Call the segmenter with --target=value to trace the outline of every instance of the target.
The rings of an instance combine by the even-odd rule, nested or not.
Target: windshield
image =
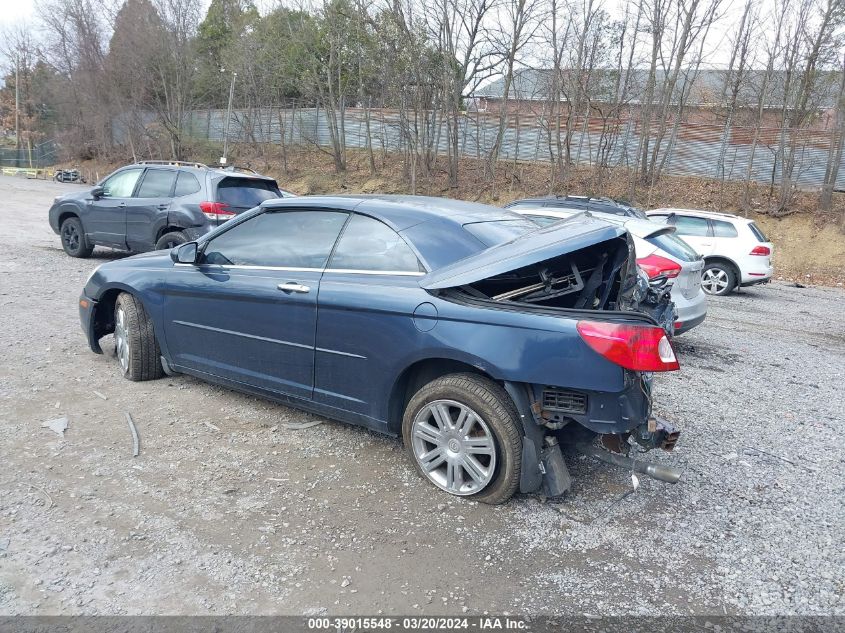
[[[687,262],[697,261],[700,257],[696,251],[680,238],[671,233],[663,233],[646,238],[647,242],[661,249],[677,259]]]
[[[249,209],[260,205],[262,201],[281,197],[281,193],[272,181],[258,179],[236,178],[225,178],[217,185],[217,201],[234,208]]]
[[[538,230],[538,224],[526,218],[509,220],[502,220],[468,223],[462,226],[466,230],[488,247],[509,242],[526,233]]]

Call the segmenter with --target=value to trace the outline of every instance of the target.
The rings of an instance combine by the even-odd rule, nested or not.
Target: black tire
[[[420,389],[410,400],[404,413],[402,429],[404,443],[412,462],[420,475],[445,491],[451,492],[427,474],[420,464],[415,453],[413,433],[415,418],[430,404],[436,401],[453,401],[469,408],[478,415],[492,434],[495,447],[495,462],[492,477],[481,489],[474,493],[462,495],[470,499],[488,504],[500,504],[505,502],[518,490],[521,471],[522,449],[522,432],[518,414],[509,396],[502,387],[488,378],[467,373],[449,375],[433,380]]]
[[[717,296],[724,296],[733,292],[737,284],[737,277],[736,272],[731,265],[721,262],[708,262],[702,271],[702,287],[705,293]]]
[[[160,237],[155,246],[155,250],[162,250],[166,249],[168,250],[176,246],[187,242],[188,240],[187,236],[181,232],[175,231],[166,233]]]
[[[85,258],[89,257],[93,251],[93,245],[88,245],[81,221],[76,217],[68,217],[62,223],[60,229],[60,236],[63,249],[68,255],[78,258]]]
[[[124,377],[133,381],[142,381],[160,378],[164,372],[160,361],[161,353],[155,336],[153,324],[140,301],[128,293],[122,293],[118,296],[115,306],[115,338],[116,354]],[[124,351],[122,347],[122,335],[127,345]],[[122,315],[123,326],[120,325]],[[123,354],[125,350],[125,362]]]

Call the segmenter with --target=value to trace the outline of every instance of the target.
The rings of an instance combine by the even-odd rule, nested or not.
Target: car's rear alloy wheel
[[[93,248],[87,244],[84,234],[82,225],[79,219],[75,217],[70,217],[63,221],[60,228],[60,235],[63,248],[68,255],[79,258],[85,258],[91,255]]]
[[[703,289],[707,294],[720,296],[728,294],[733,290],[736,283],[736,278],[734,273],[730,268],[725,265],[713,263],[714,264],[708,264],[702,273],[702,279],[701,284]]]
[[[114,331],[115,353],[123,375],[128,379],[135,381],[151,380],[162,376],[161,353],[155,335],[153,325],[140,301],[128,293],[121,293],[116,301],[114,316]]]
[[[465,496],[487,503],[503,503],[517,490],[521,465],[522,437],[517,415],[508,395],[498,384],[487,378],[472,374],[453,374],[431,381],[410,399],[403,421],[403,439],[417,470],[437,487],[454,495]]]
[[[415,417],[412,430],[413,451],[417,461],[430,480],[443,489],[455,495],[469,495],[484,489],[492,480],[496,464],[495,440],[488,426],[474,410],[464,404],[451,400],[437,400],[424,406]]]
[[[188,240],[184,233],[177,231],[164,234],[156,243],[155,250],[169,250],[188,241]]]

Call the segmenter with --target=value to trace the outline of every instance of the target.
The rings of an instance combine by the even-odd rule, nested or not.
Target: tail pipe
[[[632,459],[626,456],[621,455],[608,452],[591,445],[581,445],[577,447],[579,451],[600,461],[640,473],[661,481],[674,484],[678,482],[683,472],[675,468]]]

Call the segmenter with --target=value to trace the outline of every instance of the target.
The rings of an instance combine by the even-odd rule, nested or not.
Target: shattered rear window
[[[526,218],[509,220],[500,220],[481,222],[467,223],[462,227],[488,247],[509,242],[529,232],[535,231],[539,228],[537,224]]]

